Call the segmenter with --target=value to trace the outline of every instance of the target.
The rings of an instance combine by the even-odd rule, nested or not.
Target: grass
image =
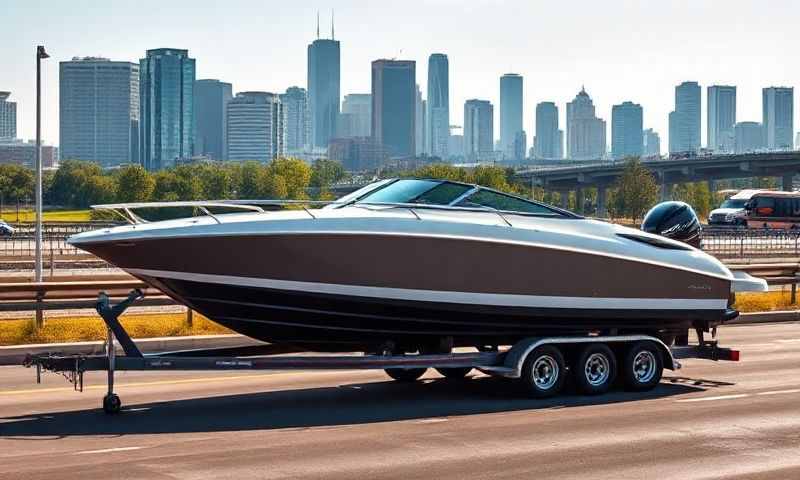
[[[789,291],[772,291],[763,293],[740,293],[736,295],[736,302],[734,307],[742,313],[782,310],[795,310],[799,308],[797,303],[791,304],[791,295]]]
[[[13,345],[101,340],[106,339],[106,329],[102,320],[96,316],[85,316],[83,317],[63,317],[47,319],[44,328],[36,331],[32,320],[27,319],[0,321],[0,345]],[[141,314],[125,315],[121,317],[121,323],[133,338],[145,338],[175,336],[225,334],[234,333],[196,313],[194,315],[192,328],[187,325],[185,313],[174,314]]]
[[[85,222],[91,220],[91,210],[49,210],[43,212],[43,221],[52,222]],[[16,209],[10,208],[4,208],[0,214],[0,219],[4,219],[8,222],[17,222],[17,216]],[[35,221],[35,212],[29,209],[19,210],[19,222],[31,222]]]

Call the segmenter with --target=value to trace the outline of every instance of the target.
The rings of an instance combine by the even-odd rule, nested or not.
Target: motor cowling
[[[684,202],[676,201],[668,201],[657,204],[646,214],[642,223],[641,229],[646,232],[660,235],[668,238],[686,243],[697,248],[701,248],[701,239],[702,229],[701,224],[696,214],[690,205]]]

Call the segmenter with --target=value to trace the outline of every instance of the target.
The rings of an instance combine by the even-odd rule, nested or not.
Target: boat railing
[[[552,218],[567,218],[554,211],[552,214],[501,210],[486,206],[458,206],[417,203],[352,201],[342,202],[335,200],[217,200],[211,201],[146,202],[92,205],[93,210],[110,212],[119,216],[129,223],[135,225],[150,222],[136,213],[137,210],[148,209],[192,208],[213,219],[218,223],[222,223],[218,216],[220,212],[214,213],[215,209],[239,210],[256,213],[266,213],[277,208],[295,208],[304,210],[311,218],[319,218],[307,207],[341,206],[382,209],[387,208],[397,208],[409,210],[418,220],[422,219],[416,210],[431,210],[463,212],[491,213],[496,215],[508,226],[513,227],[507,216],[511,215]],[[189,218],[197,215],[188,215],[171,218]]]

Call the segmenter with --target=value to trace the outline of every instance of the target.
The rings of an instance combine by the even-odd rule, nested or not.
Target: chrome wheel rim
[[[552,356],[544,355],[537,358],[533,365],[532,371],[534,384],[541,390],[549,390],[556,384],[559,374],[559,366],[555,359]]]
[[[636,354],[633,360],[633,374],[636,381],[640,383],[647,383],[655,376],[656,370],[656,359],[653,353],[647,350],[643,350]]]
[[[593,386],[599,386],[605,384],[608,380],[610,373],[610,362],[606,355],[599,353],[593,353],[586,360],[584,368],[585,377],[588,383]]]

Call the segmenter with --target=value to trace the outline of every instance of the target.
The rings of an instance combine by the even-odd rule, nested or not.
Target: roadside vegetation
[[[788,290],[786,291],[774,291],[762,293],[737,293],[734,307],[742,313],[787,310],[797,310],[799,307],[797,303],[791,304],[791,295]]]
[[[82,210],[47,210],[43,211],[43,221],[48,222],[86,222],[91,220],[91,211],[87,209]],[[35,221],[35,211],[26,207],[18,212],[14,209],[5,209],[0,212],[0,218],[9,222],[15,223],[22,222],[31,222]]]
[[[0,320],[0,346],[45,343],[54,343],[104,340],[106,336],[106,327],[101,318],[96,315],[76,317],[58,317],[47,319],[44,327],[37,330],[32,319]],[[233,332],[195,313],[191,328],[186,321],[186,314],[180,312],[174,314],[129,314],[121,317],[121,323],[133,338],[146,338],[195,335],[229,334]]]

